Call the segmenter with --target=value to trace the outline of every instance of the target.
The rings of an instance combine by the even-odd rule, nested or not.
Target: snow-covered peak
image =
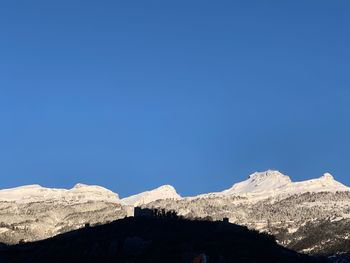
[[[79,183],[75,185],[75,187],[67,191],[70,193],[74,195],[79,195],[83,200],[100,201],[119,202],[119,195],[103,187],[95,185],[87,185]]]
[[[270,170],[262,172],[256,172],[248,176],[247,180],[235,184],[230,188],[221,192],[219,192],[204,194],[194,197],[195,198],[220,197],[235,195],[243,195],[250,198],[251,201],[276,196],[283,195],[300,194],[308,192],[327,192],[346,191],[350,191],[350,188],[335,180],[333,176],[329,173],[326,173],[322,176],[318,178],[299,182],[294,182],[287,176],[278,171]]]
[[[78,184],[70,190],[66,189],[46,188],[39,185],[30,185],[7,189],[0,190],[0,201],[4,201],[21,203],[40,202],[52,201],[57,202],[84,203],[84,202],[93,201],[119,202],[119,196],[111,191],[105,188],[98,186],[91,186],[82,184]]]
[[[230,189],[223,191],[224,194],[234,194],[255,193],[261,193],[265,192],[278,191],[291,184],[291,180],[288,176],[284,175],[278,171],[269,170],[264,172],[256,172],[250,175],[247,180],[233,185]]]
[[[169,185],[164,185],[155,189],[137,194],[121,199],[122,203],[128,205],[137,206],[149,203],[157,200],[166,199],[172,199],[176,200],[181,199],[181,196],[177,193],[175,188],[173,186]]]
[[[326,173],[319,178],[298,182],[292,182],[289,177],[277,171],[268,170],[264,172],[257,172],[249,176],[247,180],[236,184],[231,188],[227,190],[223,191],[223,193],[228,194],[264,194],[268,196],[274,195],[285,194],[289,194],[309,192],[332,191],[349,191],[350,189],[346,186],[336,181],[330,173]]]
[[[298,182],[293,183],[289,190],[289,191],[294,192],[316,192],[327,191],[331,192],[340,191],[350,191],[350,188],[339,182],[335,180],[333,176],[329,173],[325,173],[324,175],[316,179],[314,179]]]
[[[163,185],[159,187],[153,190],[159,189],[157,190],[175,190],[175,188],[173,186],[169,185]]]

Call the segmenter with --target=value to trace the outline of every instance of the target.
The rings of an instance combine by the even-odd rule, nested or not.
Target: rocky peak
[[[321,179],[328,180],[332,181],[335,180],[333,176],[331,175],[333,174],[328,173],[324,173],[324,175],[319,178]]]
[[[254,181],[259,181],[267,179],[280,179],[284,180],[291,181],[289,177],[285,175],[278,171],[272,170],[266,170],[268,171],[260,172],[256,172],[248,176],[248,179],[250,179]]]

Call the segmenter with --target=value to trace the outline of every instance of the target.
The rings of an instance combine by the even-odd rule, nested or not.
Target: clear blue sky
[[[102,185],[124,196],[165,184],[172,184],[184,195],[221,190],[230,186],[256,170],[277,169],[289,175],[295,180],[317,177],[328,171],[341,181],[350,185],[350,5],[349,1],[178,1],[90,1],[86,0],[26,1],[4,0],[0,5],[0,188],[36,183],[45,186],[70,188],[77,182]]]

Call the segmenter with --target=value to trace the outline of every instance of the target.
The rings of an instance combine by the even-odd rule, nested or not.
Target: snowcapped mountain
[[[296,182],[291,185],[288,189],[288,191],[295,193],[312,192],[327,192],[346,191],[350,191],[350,188],[339,182],[335,180],[333,176],[329,173],[325,173],[324,175],[319,178],[300,182]]]
[[[150,191],[146,191],[135,195],[130,196],[121,200],[123,204],[128,205],[137,206],[153,202],[154,201],[164,199],[178,200],[182,198],[181,197],[176,191],[174,187],[170,185],[164,185]]]
[[[164,185],[152,190],[144,192],[124,198],[120,200],[118,194],[100,186],[80,184],[76,184],[72,189],[66,189],[46,188],[39,185],[30,185],[7,189],[0,190],[0,201],[24,203],[47,201],[75,203],[82,203],[90,201],[98,201],[115,203],[119,203],[136,206],[146,204],[158,200],[167,199],[178,200],[182,198],[171,185]],[[239,196],[250,197],[252,200],[282,195],[300,194],[308,192],[325,192],[350,191],[350,188],[336,181],[331,174],[326,173],[319,178],[300,182],[293,182],[288,176],[283,174],[278,171],[269,170],[264,172],[256,172],[250,175],[247,180],[235,184],[230,188],[221,192],[210,193],[197,196],[190,198],[195,198],[199,197],[203,198],[217,196]]]
[[[0,243],[17,243],[21,240],[33,241],[49,237],[75,229],[84,227],[86,223],[93,225],[108,222],[131,215],[132,206],[139,206],[177,211],[179,215],[189,218],[211,218],[218,221],[228,217],[230,222],[246,226],[250,228],[271,233],[275,235],[281,244],[301,252],[310,253],[319,253],[326,250],[330,252],[343,252],[344,242],[349,242],[350,232],[347,227],[350,221],[350,188],[336,181],[331,174],[327,173],[319,178],[294,183],[288,176],[276,171],[269,170],[264,172],[257,172],[250,175],[247,180],[235,184],[230,188],[221,192],[211,193],[193,197],[181,197],[172,186],[166,185],[144,192],[121,199],[114,192],[99,186],[93,186],[78,184],[71,189],[44,188],[39,185],[32,185],[0,190]],[[333,231],[322,231],[322,237],[317,236],[319,226]],[[338,233],[335,238],[334,233]]]
[[[281,192],[288,188],[292,183],[291,179],[287,176],[277,171],[269,170],[265,172],[257,172],[249,176],[248,179],[242,182],[234,184],[232,187],[222,192],[222,194],[228,195],[233,194],[245,194],[249,193],[251,194],[256,193]]]
[[[107,189],[99,186],[94,186],[81,184],[77,184],[71,189],[64,189],[46,188],[39,185],[30,185],[24,186],[8,189],[0,190],[0,201],[23,203],[39,202],[48,201],[60,202],[77,203],[82,203],[90,201],[101,201],[115,203],[119,203],[119,195]]]
[[[118,195],[107,189],[99,186],[94,186],[81,184],[77,184],[71,189],[64,189],[46,188],[39,185],[30,185],[9,189],[0,190],[0,243],[5,243],[10,244],[17,243],[21,240],[32,241],[43,239],[79,228],[83,227],[87,224],[91,225],[102,224],[132,215],[129,205],[138,205],[155,201],[160,199],[175,200],[181,198],[173,187],[168,185],[162,186],[156,189],[120,200]]]
[[[230,188],[221,192],[212,193],[200,195],[197,197],[206,198],[204,197],[223,196],[228,196],[232,195],[249,197],[252,201],[256,199],[262,199],[282,195],[300,194],[308,192],[327,192],[346,191],[350,191],[350,188],[336,181],[330,173],[326,173],[319,178],[298,182],[292,182],[289,176],[283,174],[278,171],[269,170],[262,172],[256,172],[250,175],[247,180],[235,184]]]
[[[294,182],[287,176],[277,171],[268,170],[264,172],[257,172],[250,175],[247,180],[235,184],[230,188],[221,192],[205,194],[193,197],[189,197],[178,200],[159,200],[145,205],[145,207],[177,211],[179,215],[191,219],[205,218],[209,220],[221,220],[228,217],[231,223],[243,225],[256,230],[273,234],[279,243],[289,248],[303,253],[332,255],[337,253],[348,252],[350,232],[348,227],[350,220],[350,188],[336,181],[331,174],[327,173],[319,178],[298,182]]]
[[[85,224],[95,224],[104,223],[125,217],[128,214],[124,206],[121,205],[118,195],[107,189],[99,186],[94,186],[81,184],[77,184],[71,189],[64,189],[46,188],[39,185],[30,185],[9,189],[0,190],[0,242],[9,243],[18,243],[20,240],[31,241],[43,239],[79,228],[84,227]]]

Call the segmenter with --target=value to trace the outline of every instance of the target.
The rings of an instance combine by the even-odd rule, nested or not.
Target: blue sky
[[[27,184],[69,188],[78,182],[102,185],[124,196],[165,184],[172,184],[184,195],[221,190],[230,186],[255,171],[277,169],[297,180],[318,177],[328,170],[340,181],[350,185],[349,169],[350,129],[350,3],[346,1],[96,1],[80,0],[33,1],[0,1],[0,189]]]

